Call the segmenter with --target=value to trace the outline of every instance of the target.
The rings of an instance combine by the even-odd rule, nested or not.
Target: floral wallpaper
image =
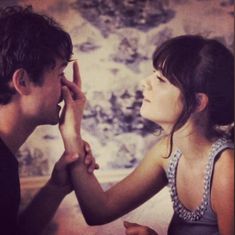
[[[151,60],[153,51],[165,40],[181,34],[199,34],[211,38],[215,38],[219,40],[232,50],[234,46],[234,34],[233,27],[234,17],[233,0],[126,0],[119,1],[111,0],[22,0],[0,1],[0,7],[14,4],[25,5],[31,5],[35,10],[49,15],[55,18],[71,36],[74,44],[74,57],[78,60],[83,81],[83,85],[88,101],[82,125],[83,137],[92,145],[93,153],[101,167],[101,170],[129,169],[135,167],[142,158],[145,152],[159,137],[152,134],[152,124],[142,119],[139,114],[139,110],[142,100],[142,96],[139,83],[146,76],[152,72],[152,64]],[[55,161],[59,158],[63,151],[63,146],[57,126],[42,126],[37,129],[22,147],[18,154],[21,177],[49,175]],[[71,66],[66,71],[67,77],[71,78]]]

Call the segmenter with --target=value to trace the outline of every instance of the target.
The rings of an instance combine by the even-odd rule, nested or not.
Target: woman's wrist
[[[75,154],[84,155],[84,144],[82,138],[79,136],[75,136],[77,137],[70,137],[66,139],[63,139],[64,142],[65,152],[71,154]]]

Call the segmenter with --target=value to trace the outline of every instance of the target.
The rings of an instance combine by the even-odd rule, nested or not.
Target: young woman
[[[88,224],[95,225],[107,223],[134,209],[154,195],[167,185],[169,186],[173,203],[174,213],[172,220],[169,226],[168,234],[181,235],[188,234],[192,235],[209,234],[234,235],[234,158],[232,134],[233,130],[229,130],[229,126],[233,125],[234,106],[233,102],[234,92],[234,58],[231,52],[220,43],[215,40],[205,39],[199,36],[186,35],[170,39],[157,48],[153,56],[153,64],[155,71],[143,81],[143,103],[140,111],[142,116],[160,125],[165,133],[164,137],[149,151],[135,171],[113,187],[104,192],[94,176],[88,174],[83,164],[74,164],[71,168],[72,180],[76,194],[85,218]],[[64,82],[70,89],[64,89],[64,97],[68,113],[73,114],[67,119],[74,125],[73,136],[75,145],[66,147],[68,152],[78,152],[84,155],[81,142],[80,127],[82,113],[84,105],[84,98],[80,89],[80,79],[77,65],[75,63],[75,84]],[[148,227],[125,223],[126,234],[158,234]],[[72,99],[71,92],[76,99]],[[65,144],[68,139],[64,138]]]

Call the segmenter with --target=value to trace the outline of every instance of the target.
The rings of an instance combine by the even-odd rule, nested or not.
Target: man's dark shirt
[[[15,157],[0,138],[0,235],[13,235],[17,234],[17,221],[20,199],[20,187],[19,180],[18,163]]]

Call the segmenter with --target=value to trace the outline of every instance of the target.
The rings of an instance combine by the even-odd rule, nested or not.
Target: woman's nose
[[[145,89],[150,90],[151,88],[150,80],[148,76],[147,78],[146,78],[142,80],[141,80],[140,84],[142,89],[144,90]]]

